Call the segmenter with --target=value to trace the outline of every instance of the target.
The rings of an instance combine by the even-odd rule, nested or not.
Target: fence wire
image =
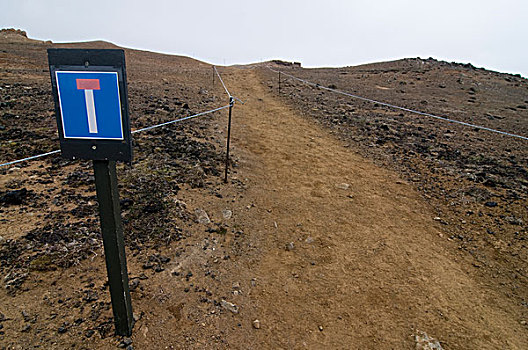
[[[221,107],[214,109],[202,112],[189,116],[154,125],[136,130],[132,131],[131,134],[135,134],[141,132],[146,131],[179,122],[195,118],[218,111],[229,108],[229,104]],[[0,163],[0,167],[8,166],[35,159],[43,157],[54,154],[61,153],[60,149],[52,151],[12,161],[1,164]]]
[[[213,66],[214,70],[220,81],[227,94],[229,97],[230,98],[233,96],[231,95],[223,81],[223,80],[218,71],[216,67],[217,66]]]
[[[323,89],[332,92],[354,98],[372,103],[378,104],[387,107],[436,119],[458,124],[499,134],[523,140],[528,141],[528,137],[507,132],[482,126],[440,116],[407,108],[383,102],[367,98],[342,91],[337,89],[333,89],[328,87],[299,78],[287,73],[280,71],[275,70],[270,67],[266,67],[270,70],[276,73],[279,73],[309,85]]]

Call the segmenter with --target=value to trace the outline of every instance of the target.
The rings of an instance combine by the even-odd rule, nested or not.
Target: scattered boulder
[[[257,319],[256,319],[252,322],[253,328],[258,329],[260,329],[261,325],[259,320]]]
[[[196,209],[195,212],[197,222],[204,225],[211,223],[211,221],[206,211],[202,209]]]
[[[345,183],[339,183],[341,184],[337,184],[334,186],[338,189],[344,190],[348,190],[350,186],[349,184]]]
[[[419,350],[444,350],[439,342],[439,341],[433,338],[428,336],[425,332],[418,331],[415,337],[416,349]]]
[[[517,218],[513,216],[507,216],[509,217],[505,217],[505,221],[510,224],[513,225],[519,225],[519,226],[524,224],[523,220],[519,218]]]
[[[223,299],[222,298],[220,305],[225,309],[235,314],[238,314],[239,312],[239,308],[238,306]]]
[[[227,220],[231,218],[233,213],[232,212],[231,210],[226,209],[222,211],[223,218]]]
[[[9,191],[5,192],[4,193],[0,195],[0,203],[7,205],[19,205],[23,204],[25,200],[28,196],[30,192],[25,188],[21,188],[23,189]]]

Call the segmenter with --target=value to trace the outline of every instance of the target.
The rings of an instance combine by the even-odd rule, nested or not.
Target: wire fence
[[[146,127],[132,131],[131,134],[135,134],[146,131],[166,126],[172,124],[196,118],[209,114],[222,110],[230,108],[229,119],[229,130],[228,134],[230,134],[231,114],[231,110],[236,100],[244,104],[245,102],[236,97],[231,95],[224,82],[216,67],[217,66],[213,66],[214,71],[216,75],[219,79],[225,91],[229,97],[229,104],[211,110],[205,111],[189,116],[172,120],[170,121]],[[9,166],[32,160],[44,157],[51,155],[60,153],[61,149],[52,151],[24,158],[7,162],[0,164],[0,168]],[[229,146],[229,136],[228,138],[228,148]],[[229,161],[227,159],[226,163]],[[229,154],[229,151],[226,152]],[[227,170],[227,164],[226,167]]]
[[[134,134],[146,131],[165,126],[175,123],[180,122],[213,113],[230,107],[230,105],[227,105],[210,110],[202,112],[189,116],[172,120],[167,122],[162,123],[139,129],[132,131],[131,134]],[[61,149],[52,151],[12,161],[1,164],[0,163],[0,167],[4,167],[13,165],[27,161],[33,160],[39,158],[45,157],[51,155],[61,153]]]
[[[207,111],[202,112],[189,116],[177,119],[159,124],[139,129],[132,131],[131,134],[134,134],[145,131],[161,127],[175,123],[187,120],[196,118],[201,116],[219,111],[224,109],[229,108],[229,104],[221,107]]]
[[[225,90],[225,91],[229,97],[230,98],[232,98],[232,96],[228,90],[222,78],[218,72],[218,71],[216,67],[217,66],[213,66],[213,68],[220,81],[222,85]]]
[[[216,67],[217,66],[213,66],[213,85],[214,83],[214,76],[216,75],[219,79],[224,89],[230,100],[233,99],[232,103],[233,101],[233,104],[235,100],[241,102],[239,103],[245,104],[245,102],[239,98],[235,96],[231,95],[224,82]]]
[[[275,70],[268,66],[268,69],[276,73],[281,74],[301,82],[305,84],[326,90],[335,93],[350,97],[364,101],[407,112],[440,120],[471,127],[511,137],[528,141],[528,137],[503,131],[461,121],[457,120],[411,109],[391,104],[360,96],[336,89],[327,87],[292,75],[281,71]]]
[[[33,156],[27,157],[25,158],[12,161],[6,163],[0,164],[0,167],[8,166],[16,164],[23,162],[32,160],[50,155],[59,153],[62,151],[60,150],[56,150],[52,151],[40,154]]]

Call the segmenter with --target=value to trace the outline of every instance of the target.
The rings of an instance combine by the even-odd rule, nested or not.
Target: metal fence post
[[[229,98],[229,113],[228,124],[227,145],[226,157],[225,168],[225,173],[224,182],[227,183],[228,179],[229,156],[230,146],[230,138],[231,128],[232,110],[234,103],[234,99],[231,95]]]
[[[280,95],[281,89],[281,73],[279,70],[278,75],[278,92]]]

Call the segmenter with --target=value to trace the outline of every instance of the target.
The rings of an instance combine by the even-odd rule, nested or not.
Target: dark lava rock
[[[140,282],[140,280],[139,279],[135,279],[133,280],[129,283],[129,287],[130,291],[134,291],[139,286]]]
[[[127,337],[125,337],[121,342],[119,346],[120,347],[124,348],[132,344],[132,342],[133,342],[131,338]]]
[[[88,303],[89,302],[97,301],[98,299],[98,297],[97,292],[89,290],[83,292],[86,294],[84,295],[83,300],[84,301]]]
[[[154,267],[154,264],[151,262],[147,262],[141,266],[143,267],[141,268],[146,269],[150,269]]]
[[[125,198],[120,201],[120,205],[122,209],[127,209],[132,206],[134,202],[133,200],[128,198]]]
[[[490,207],[497,207],[498,203],[497,205],[497,202],[489,201],[490,202],[487,202],[486,201],[485,206]]]
[[[18,205],[23,204],[24,200],[28,197],[29,191],[25,188],[23,188],[18,190],[8,191],[0,195],[0,203],[2,203],[8,205]]]

